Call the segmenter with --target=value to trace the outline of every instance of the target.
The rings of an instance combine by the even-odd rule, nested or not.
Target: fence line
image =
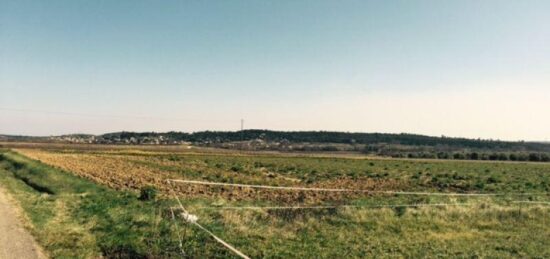
[[[176,228],[179,243],[179,247],[183,257],[184,255],[185,257],[185,253],[183,249],[183,246],[181,234],[179,229],[179,225],[177,224],[174,211],[172,207],[170,207],[171,215],[173,221],[174,221]]]
[[[546,205],[550,205],[550,202],[534,201],[513,201],[513,203],[528,204],[537,204]]]
[[[262,185],[240,184],[232,183],[214,182],[190,180],[172,179],[168,179],[169,182],[203,185],[218,186],[224,186],[248,188],[263,189],[288,190],[291,191],[306,191],[329,192],[354,192],[373,193],[382,194],[405,195],[435,196],[473,196],[484,197],[501,196],[512,195],[516,196],[535,195],[546,195],[549,193],[454,193],[420,192],[398,191],[382,191],[372,190],[350,189],[316,188],[318,187],[298,187],[278,186]]]
[[[225,186],[249,188],[287,190],[312,191],[341,192],[354,192],[377,193],[404,195],[424,195],[447,196],[494,196],[517,195],[546,195],[547,193],[481,193],[441,193],[419,192],[389,191],[356,190],[352,189],[311,188],[305,187],[294,187],[278,186],[241,184],[214,182],[187,180],[183,180],[167,179],[168,186],[172,183],[182,183],[215,186]],[[287,210],[304,209],[326,209],[349,208],[387,208],[410,207],[441,207],[462,206],[473,205],[466,203],[457,203],[453,204],[445,203],[437,203],[435,204],[400,204],[378,205],[350,205],[328,206],[223,206],[219,207],[215,206],[209,206],[197,207],[197,209],[233,209],[237,210],[254,209]],[[194,215],[190,214],[184,207],[181,201],[174,190],[170,186],[170,190],[177,201],[179,207],[182,211],[183,218],[189,223],[194,225],[207,233],[218,242],[231,251],[242,258],[246,259],[250,259],[249,257],[225,241],[197,222],[198,218]],[[512,201],[512,203],[550,204],[550,202],[522,201]]]
[[[327,209],[350,208],[386,208],[409,207],[444,207],[459,206],[463,206],[472,205],[467,203],[450,204],[440,203],[435,204],[402,204],[380,205],[363,205],[365,206],[357,205],[349,205],[327,206],[218,206],[210,206],[196,207],[196,209],[224,209],[233,210],[259,209],[278,210],[288,210],[311,209]]]
[[[195,221],[196,222],[190,222],[195,225],[201,229],[209,234],[217,241],[233,252],[238,255],[242,258],[246,259],[250,259],[250,258],[240,251],[235,248],[234,247],[223,240],[207,229]]]
[[[201,181],[189,180],[179,180],[171,179],[167,181],[182,183],[192,184],[205,185],[222,186],[241,187],[248,188],[267,189],[288,190],[311,191],[339,192],[368,192],[366,191],[356,191],[348,189],[342,189],[320,188],[296,187],[275,186],[259,185],[237,184],[232,183],[212,182]]]
[[[250,259],[250,258],[240,251],[238,250],[234,247],[217,236],[213,233],[197,222],[198,218],[194,215],[191,214],[184,208],[182,203],[179,198],[173,190],[171,187],[170,189],[177,201],[179,206],[183,213],[184,219],[189,223],[193,224],[210,235],[218,242],[239,256],[244,259]],[[168,183],[170,184],[169,180]]]

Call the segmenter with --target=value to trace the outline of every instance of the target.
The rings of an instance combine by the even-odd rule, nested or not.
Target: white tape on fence
[[[517,203],[532,204],[548,205],[550,205],[550,202],[534,201],[515,201],[512,203]]]
[[[232,246],[223,240],[207,229],[198,223],[197,222],[193,222],[193,224],[209,234],[217,241],[233,252],[238,255],[242,258],[247,259],[251,259],[243,253]]]
[[[463,203],[453,204],[447,204],[442,203],[438,204],[403,204],[381,205],[350,205],[328,206],[214,206],[196,207],[196,209],[218,209],[239,210],[256,209],[279,210],[289,210],[312,209],[327,209],[350,208],[355,208],[359,209],[364,208],[387,208],[410,207],[442,207],[463,206],[467,206],[472,204]]]
[[[242,258],[247,259],[251,259],[243,253],[232,246],[201,225],[196,221],[198,221],[198,217],[192,214],[191,214],[184,208],[182,203],[179,198],[174,191],[170,188],[173,194],[177,201],[179,206],[182,211],[182,215],[187,222],[193,224],[198,227],[202,230],[206,232],[210,235],[218,242],[236,254]],[[169,180],[168,183],[170,183]]]
[[[205,185],[218,186],[225,186],[238,187],[249,188],[266,189],[287,190],[310,191],[338,192],[360,192],[360,191],[347,189],[342,189],[320,188],[296,187],[273,186],[261,185],[236,184],[232,183],[210,182],[203,181],[187,180],[178,180],[170,179],[169,181],[173,182],[191,184]],[[362,192],[369,192],[367,191],[361,191]]]
[[[166,181],[178,183],[193,184],[201,185],[220,186],[239,187],[244,188],[267,189],[279,190],[300,191],[334,192],[353,192],[372,193],[381,194],[404,195],[436,196],[476,196],[480,197],[489,196],[521,195],[547,195],[547,193],[454,193],[418,192],[396,191],[361,190],[359,189],[336,189],[332,188],[302,187],[273,186],[265,185],[259,185],[239,184],[231,183],[213,182],[190,180],[170,179]]]
[[[178,238],[180,251],[183,257],[184,255],[185,257],[185,251],[183,250],[183,246],[182,239],[178,224],[177,224],[175,215],[174,211],[172,207],[170,207],[171,217],[175,224],[177,234]]]

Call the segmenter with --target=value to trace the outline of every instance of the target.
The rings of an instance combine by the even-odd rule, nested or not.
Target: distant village
[[[335,144],[294,143],[285,139],[274,141],[267,141],[261,136],[255,139],[243,141],[232,141],[218,137],[209,139],[204,139],[192,142],[184,140],[178,140],[159,134],[152,136],[133,136],[129,137],[125,136],[102,136],[79,134],[74,135],[52,136],[48,138],[49,142],[85,144],[142,145],[190,145],[228,149],[261,150],[298,151],[349,151],[354,150],[349,145]]]
[[[261,130],[245,130],[243,131],[204,131],[188,133],[184,132],[114,132],[101,135],[81,134],[75,134],[45,137],[27,136],[0,135],[0,142],[17,142],[94,144],[127,145],[179,145],[214,148],[245,150],[253,151],[258,150],[294,152],[349,152],[388,157],[434,159],[479,160],[526,161],[550,162],[550,147],[548,143],[535,142],[490,140],[441,137],[435,137],[411,134],[355,133],[341,132],[307,131],[292,132]]]
[[[91,144],[117,144],[140,145],[173,145],[190,144],[189,142],[181,140],[175,140],[167,138],[161,135],[157,136],[131,137],[127,138],[115,137],[111,137],[107,138],[102,136],[88,135],[66,135],[62,136],[55,136],[49,137],[49,140],[56,142],[70,143]]]

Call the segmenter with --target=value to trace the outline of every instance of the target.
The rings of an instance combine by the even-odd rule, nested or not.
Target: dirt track
[[[46,258],[42,253],[32,237],[23,227],[17,216],[17,209],[10,201],[1,186],[0,188],[0,258],[5,259],[25,259]]]

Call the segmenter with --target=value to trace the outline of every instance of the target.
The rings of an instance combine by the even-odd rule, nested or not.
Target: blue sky
[[[550,1],[168,1],[0,1],[0,133],[44,135],[80,132],[99,133],[122,130],[155,131],[233,130],[239,128],[239,119],[244,118],[246,127],[286,130],[324,130],[396,132],[507,139],[547,140],[550,136],[550,124],[545,118],[550,105]]]

